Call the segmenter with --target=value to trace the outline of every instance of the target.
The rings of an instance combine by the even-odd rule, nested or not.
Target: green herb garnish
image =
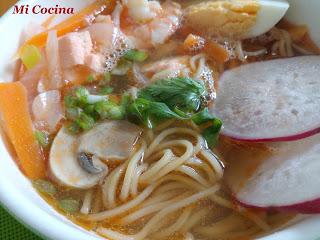
[[[205,107],[207,94],[206,90],[203,84],[192,79],[188,78],[171,78],[169,79],[159,80],[143,89],[138,92],[138,98],[129,105],[127,112],[127,117],[132,121],[136,123],[141,123],[148,128],[152,128],[160,122],[166,119],[191,120],[198,125],[212,123],[202,133],[209,146],[212,147],[217,143],[218,135],[222,125],[222,122],[210,113],[207,107]]]
[[[83,87],[77,88],[73,95],[65,96],[65,102],[67,114],[67,118],[73,122],[67,126],[71,133],[77,133],[83,130],[88,130],[92,128],[97,121],[105,119],[118,120],[126,118],[131,121],[137,124],[141,124],[149,128],[153,128],[162,121],[167,119],[188,120],[192,121],[198,125],[207,124],[202,134],[210,147],[215,146],[222,126],[222,122],[210,113],[206,106],[207,92],[203,84],[190,78],[170,78],[157,81],[138,91],[138,98],[133,101],[128,93],[123,94],[121,103],[117,104],[101,96],[90,95],[89,91]],[[109,87],[105,87],[101,92],[106,95],[113,90]]]
[[[218,142],[219,133],[222,127],[222,122],[220,119],[216,118],[212,120],[212,124],[211,126],[206,128],[202,133],[202,135],[205,139],[209,147],[211,148],[216,146]]]
[[[191,119],[195,124],[199,125],[204,124],[209,122],[211,123],[209,127],[205,128],[202,133],[203,136],[206,140],[209,147],[213,147],[217,145],[219,133],[222,127],[222,121],[214,116],[210,113],[207,107],[201,111],[195,114],[191,117]]]
[[[149,99],[147,100],[158,102],[162,102],[172,109],[176,108],[186,113],[193,113],[199,110],[202,104],[202,100],[206,97],[207,93],[204,85],[201,83],[190,78],[171,78],[167,79],[159,80],[147,87],[139,91],[138,96],[140,98]]]
[[[145,61],[148,57],[148,54],[147,53],[143,51],[137,50],[131,49],[133,50],[129,50],[124,56],[125,59],[136,62],[141,62]]]
[[[184,119],[177,114],[168,107],[165,103],[159,102],[154,102],[146,99],[140,98],[138,98],[129,106],[128,111],[128,117],[135,122],[140,122],[144,125],[149,128],[152,128],[159,122],[166,119],[173,119],[171,118],[180,119]]]
[[[200,125],[208,122],[209,121],[216,119],[210,112],[209,114],[209,111],[207,107],[205,108],[199,112],[195,114],[191,117],[191,119],[195,124]]]

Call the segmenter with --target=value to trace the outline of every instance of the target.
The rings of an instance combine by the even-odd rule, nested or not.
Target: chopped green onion
[[[80,208],[80,204],[79,200],[72,199],[70,198],[66,198],[68,199],[63,199],[59,201],[59,207],[64,211],[68,213],[74,213],[78,212]]]
[[[124,114],[121,108],[121,106],[117,106],[116,104],[109,101],[103,101],[95,104],[95,109],[102,119],[106,119],[119,120],[124,118]]]
[[[119,105],[108,100],[108,95],[91,95],[87,89],[83,87],[79,87],[74,91],[72,93],[73,95],[66,96],[64,100],[66,109],[66,116],[68,120],[71,120],[67,127],[70,133],[75,134],[79,133],[83,130],[88,130],[92,128],[97,121],[104,119],[108,119],[117,120],[124,119],[125,115],[125,110],[123,106],[123,102]],[[104,88],[105,91],[111,92],[112,88]]]
[[[220,131],[222,126],[222,122],[220,119],[216,118],[213,121],[213,125],[205,129],[202,133],[202,135],[205,139],[209,147],[211,148],[216,146],[218,142],[219,134]]]
[[[96,77],[92,74],[90,74],[87,78],[86,80],[88,80],[86,81],[90,83],[95,81],[96,79]]]
[[[81,130],[80,126],[75,122],[73,122],[67,125],[67,130],[72,134],[76,134],[80,132]]]
[[[101,101],[106,101],[108,100],[108,96],[106,95],[94,95],[90,94],[89,96],[88,94],[87,103],[88,104],[94,104]]]
[[[88,90],[84,87],[79,87],[75,90],[75,94],[77,98],[80,102],[86,103],[89,95],[90,94]]]
[[[112,93],[113,92],[113,88],[111,87],[103,87],[99,92],[100,95],[107,95]]]
[[[32,185],[33,185],[35,189],[42,193],[47,194],[51,196],[54,196],[57,192],[57,190],[55,186],[50,182],[46,180],[38,179],[39,180],[34,180],[32,181]]]
[[[81,112],[79,117],[75,120],[75,123],[77,123],[81,129],[86,130],[92,129],[95,123],[95,122],[94,118],[93,118],[85,113],[83,112]]]
[[[65,96],[64,99],[64,103],[67,108],[70,108],[68,107],[72,108],[77,107],[78,101],[76,97],[72,96]]]
[[[129,70],[132,66],[132,62],[129,61],[125,59],[120,59],[116,68],[114,68],[111,72],[112,75],[116,75],[121,76],[126,75]]]
[[[88,105],[84,107],[84,112],[89,115],[91,116],[95,114],[95,106],[92,104]]]
[[[108,118],[108,114],[110,110],[114,105],[115,107],[115,104],[111,102],[107,101],[102,101],[95,104],[95,111],[99,114],[102,119],[104,119]]]
[[[109,110],[109,114],[108,118],[112,120],[120,120],[124,118],[124,115],[120,106],[115,106]]]
[[[97,113],[95,109],[95,105],[93,104],[91,104],[84,107],[84,112],[91,117],[96,121],[98,121],[100,117],[98,113]]]
[[[22,61],[22,62],[26,67],[29,70],[35,67],[41,60],[41,53],[39,49],[36,46],[32,45],[27,45],[23,47],[21,51],[20,57]]]
[[[105,72],[104,75],[103,82],[106,84],[110,82],[111,80],[111,73],[109,72]]]
[[[71,120],[73,120],[77,119],[80,115],[80,114],[83,110],[81,108],[77,107],[67,107],[66,110],[66,117]]]
[[[44,131],[42,131],[36,130],[35,133],[35,137],[38,142],[40,145],[41,146],[45,148],[50,144],[49,133],[48,133]]]
[[[145,61],[148,57],[148,54],[146,52],[138,50],[132,50],[134,49],[130,50],[124,55],[124,57],[125,59],[136,62],[141,62]]]

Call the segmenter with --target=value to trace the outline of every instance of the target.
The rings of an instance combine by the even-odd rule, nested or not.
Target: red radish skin
[[[259,62],[243,65],[225,72],[219,81],[219,91],[215,104],[211,107],[210,111],[222,120],[224,124],[222,134],[237,140],[252,142],[266,142],[289,141],[297,140],[311,136],[320,132],[320,94],[318,90],[320,87],[320,56],[302,56],[297,57]]]
[[[281,142],[290,141],[294,141],[312,136],[318,133],[320,133],[320,127],[300,134],[289,136],[281,137],[269,138],[251,139],[239,138],[231,136],[226,135],[228,134],[222,134],[225,136],[232,138],[232,139],[237,141],[252,142],[261,142],[259,143],[268,142]]]
[[[235,196],[234,197],[236,202],[240,205],[244,207],[259,210],[268,210],[270,211],[275,210],[281,212],[288,212],[306,214],[316,214],[320,213],[320,198],[315,200],[308,201],[303,203],[290,205],[289,206],[273,207],[274,206],[266,207],[261,207],[249,205],[238,200],[237,200]]]

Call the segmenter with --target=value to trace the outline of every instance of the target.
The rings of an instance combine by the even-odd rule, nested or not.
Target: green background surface
[[[21,224],[7,213],[1,205],[0,208],[0,240],[44,240],[33,233]]]

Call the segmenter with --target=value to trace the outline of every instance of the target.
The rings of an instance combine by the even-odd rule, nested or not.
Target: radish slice
[[[320,143],[320,134],[302,140],[301,141],[272,144],[269,145],[274,148],[274,153],[270,156],[257,168],[253,174],[243,185],[240,189],[236,189],[240,180],[229,182],[231,188],[235,194],[236,199],[245,206],[263,208],[275,208],[285,210],[292,210],[301,213],[320,213]]]
[[[273,60],[248,64],[228,71],[223,74],[219,82],[219,93],[215,105],[210,110],[224,122],[223,134],[239,140],[262,142],[265,141],[286,141],[295,140],[307,137],[320,132],[320,56],[304,56],[285,59]]]

